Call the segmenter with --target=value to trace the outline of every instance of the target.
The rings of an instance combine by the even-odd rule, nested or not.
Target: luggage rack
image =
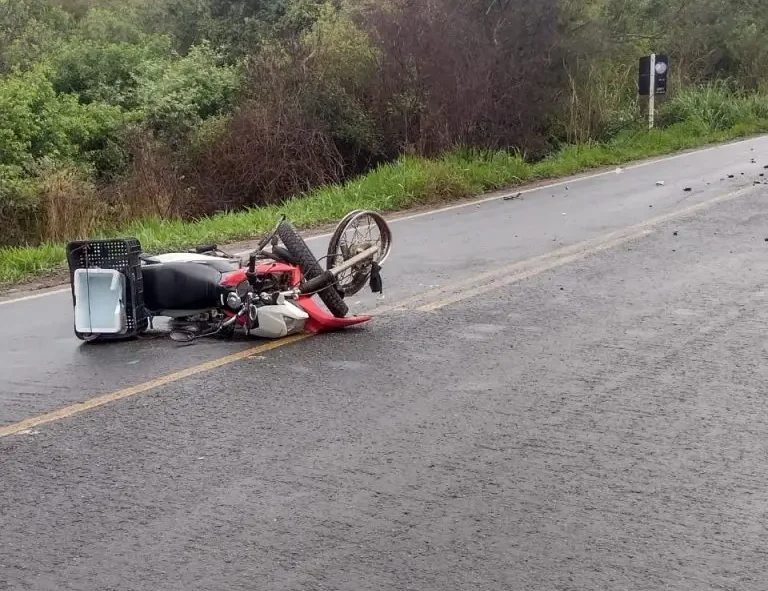
[[[72,241],[66,247],[75,316],[75,335],[82,340],[92,340],[96,338],[107,340],[118,340],[132,338],[148,329],[150,318],[144,304],[143,280],[140,255],[142,251],[140,242],[136,238]],[[82,303],[78,307],[78,297]]]

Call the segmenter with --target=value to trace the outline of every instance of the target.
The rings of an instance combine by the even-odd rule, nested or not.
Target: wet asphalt
[[[557,250],[747,187],[741,197],[657,226],[648,235],[432,312],[405,310],[385,314],[363,328],[312,338],[0,441],[0,589],[41,590],[405,589],[424,590],[473,589],[764,589],[768,564],[765,517],[768,506],[766,368],[768,191],[758,184],[768,162],[768,139],[764,138],[525,194],[516,201],[495,200],[393,223],[395,246],[384,273],[386,301],[367,294],[352,302],[357,310],[375,309],[501,266]],[[66,294],[0,306],[0,424],[7,424],[246,348],[250,343],[207,342],[181,348],[164,338],[107,346],[82,346],[71,333],[71,300]]]

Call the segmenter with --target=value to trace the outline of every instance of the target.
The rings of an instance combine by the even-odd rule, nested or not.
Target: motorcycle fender
[[[258,337],[273,339],[280,338],[303,331],[305,323],[309,319],[309,315],[300,308],[287,301],[283,304],[262,306],[258,310],[258,327],[251,330],[251,334]]]

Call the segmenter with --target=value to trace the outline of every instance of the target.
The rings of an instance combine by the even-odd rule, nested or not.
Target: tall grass
[[[103,227],[90,233],[95,238],[135,235],[149,253],[184,248],[203,243],[224,243],[258,236],[272,227],[281,212],[298,225],[304,228],[337,220],[352,209],[366,208],[390,211],[460,199],[503,187],[513,187],[534,180],[560,177],[604,166],[613,165],[768,131],[768,95],[743,96],[730,93],[724,85],[717,84],[694,91],[684,91],[662,106],[660,118],[664,127],[649,132],[638,127],[631,127],[620,132],[608,141],[566,146],[537,163],[528,162],[518,153],[503,151],[492,152],[468,149],[456,150],[436,159],[425,159],[406,156],[344,184],[324,186],[309,193],[295,196],[279,206],[271,206],[215,215],[191,222],[151,217],[118,227]],[[60,268],[65,263],[63,242],[53,242],[42,246],[0,249],[0,283],[10,283]]]
[[[617,62],[611,61],[581,63],[577,61],[574,65],[575,75],[568,71],[568,89],[567,120],[564,120],[564,129],[562,133],[569,143],[574,144],[586,143],[595,138],[609,139],[622,130],[631,127],[637,123],[640,114],[636,94],[635,68],[621,64],[621,60]]]
[[[743,95],[732,90],[728,81],[722,80],[697,88],[687,88],[680,90],[672,101],[664,105],[660,113],[660,125],[668,125],[688,121],[701,123],[713,130],[720,131],[730,129],[740,123],[757,121],[768,117],[768,96],[758,95]]]

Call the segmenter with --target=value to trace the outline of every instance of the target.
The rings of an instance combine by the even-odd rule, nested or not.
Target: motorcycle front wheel
[[[290,222],[284,221],[279,226],[277,232],[280,239],[292,256],[296,259],[305,278],[310,280],[324,273],[321,266],[309,248]],[[341,318],[345,317],[349,312],[348,307],[334,285],[317,292],[319,297],[334,316]]]

